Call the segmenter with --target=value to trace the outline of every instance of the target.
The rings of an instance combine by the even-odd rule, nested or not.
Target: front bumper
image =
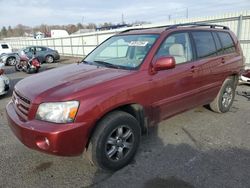
[[[36,120],[26,121],[26,122],[21,120],[15,111],[13,102],[10,102],[6,107],[7,116],[9,125],[13,132],[20,141],[29,148],[51,154],[63,156],[74,156],[79,155],[83,152],[86,145],[88,141],[90,126],[85,123],[58,124],[40,121]]]
[[[60,55],[59,54],[55,54],[54,56],[55,60],[59,60],[60,59]]]

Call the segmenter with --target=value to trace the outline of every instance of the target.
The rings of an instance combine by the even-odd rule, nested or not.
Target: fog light
[[[45,137],[40,137],[36,139],[37,141],[36,140],[36,144],[40,149],[44,150],[48,150],[50,145],[49,139]]]

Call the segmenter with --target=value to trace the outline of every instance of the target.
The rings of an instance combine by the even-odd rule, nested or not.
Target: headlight
[[[77,111],[78,111],[79,103],[78,101],[70,101],[66,102],[58,102],[44,103],[40,104],[36,114],[36,119],[50,122],[59,123],[70,123],[74,121]]]

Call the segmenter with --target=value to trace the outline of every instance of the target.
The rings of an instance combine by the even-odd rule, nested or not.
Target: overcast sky
[[[0,0],[0,27],[5,26],[21,24],[31,26],[36,26],[42,24],[56,24],[63,25],[61,24],[94,23],[96,24],[106,22],[119,23],[122,19],[122,14],[124,14],[124,21],[130,23],[136,21],[146,21],[154,23],[168,20],[170,14],[172,18],[182,18],[186,17],[187,7],[189,17],[212,15],[217,15],[226,12],[232,12],[244,10],[250,10],[250,0],[194,0],[190,1],[186,0],[125,0],[90,0],[86,1],[80,0],[69,0],[71,1],[58,0]]]

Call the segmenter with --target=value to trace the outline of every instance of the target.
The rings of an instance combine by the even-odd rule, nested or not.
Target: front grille
[[[31,104],[30,100],[29,100],[21,95],[15,91],[13,91],[13,95],[12,98],[14,105],[15,110],[18,115],[24,120],[28,120],[28,115],[30,108],[30,104]]]

